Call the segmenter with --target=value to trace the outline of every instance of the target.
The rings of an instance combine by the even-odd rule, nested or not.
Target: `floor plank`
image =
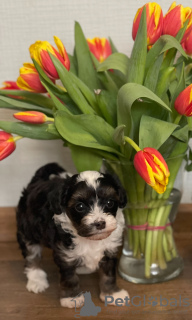
[[[192,205],[188,206],[180,207],[180,212],[175,222],[174,227],[174,231],[177,248],[184,261],[184,269],[181,275],[175,279],[167,282],[150,285],[139,285],[127,282],[118,276],[117,280],[120,287],[128,290],[131,297],[140,296],[134,300],[137,302],[141,301],[141,306],[116,307],[106,306],[99,299],[98,277],[97,273],[89,275],[81,275],[80,278],[81,287],[83,291],[90,291],[95,305],[101,307],[101,312],[98,314],[97,319],[113,319],[126,319],[143,320],[151,318],[157,320],[186,320],[191,319],[192,311],[192,248],[191,241],[192,235],[191,220]],[[0,208],[0,224],[1,228],[0,241],[0,320],[47,320],[74,319],[76,314],[74,309],[65,309],[60,307],[59,300],[59,279],[58,270],[53,261],[51,250],[45,249],[43,253],[43,260],[42,265],[48,276],[50,286],[43,294],[37,294],[29,293],[26,289],[26,278],[23,272],[24,264],[15,236],[16,231],[15,218],[15,212],[14,208]],[[175,298],[177,302],[177,307],[169,306],[160,306],[159,304],[155,307],[148,303],[150,297],[157,297],[158,303],[161,296],[169,300]],[[190,306],[179,305],[179,297],[188,299]],[[147,303],[143,306],[145,296]],[[91,320],[97,318],[93,317],[88,317]]]

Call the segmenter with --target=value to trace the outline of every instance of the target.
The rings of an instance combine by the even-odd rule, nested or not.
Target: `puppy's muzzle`
[[[93,226],[95,226],[97,230],[101,230],[105,228],[106,226],[106,222],[103,220],[99,220],[101,221],[95,221],[93,224]]]

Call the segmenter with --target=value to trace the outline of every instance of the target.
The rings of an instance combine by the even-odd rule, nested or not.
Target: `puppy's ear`
[[[119,202],[119,208],[125,208],[125,207],[127,203],[127,197],[125,189],[120,185],[118,186]]]
[[[48,193],[48,200],[50,208],[54,213],[54,214],[58,214],[58,215],[62,213],[64,209],[66,200],[67,190],[68,192],[68,187],[63,185],[64,184],[60,185],[60,183],[54,190]]]
[[[69,195],[73,188],[76,182],[77,174],[76,174],[71,177],[69,177],[65,179],[61,179],[61,181],[58,181],[58,183],[54,190],[49,193],[48,196],[48,200],[50,207],[50,208],[54,213],[59,215],[60,214],[64,211],[67,204],[68,199]]]
[[[106,173],[108,174],[103,174],[107,179],[107,180],[111,182],[115,189],[118,195],[119,202],[118,204],[119,208],[124,208],[126,206],[127,202],[127,197],[125,189],[123,188],[119,179],[117,175],[115,174],[110,174]]]

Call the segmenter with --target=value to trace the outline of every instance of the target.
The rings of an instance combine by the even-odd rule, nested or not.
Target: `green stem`
[[[151,262],[151,247],[153,231],[149,230],[147,231],[146,240],[145,258],[145,274],[146,278],[150,278],[151,274],[150,272]],[[148,226],[153,226],[154,224],[155,219],[156,215],[156,210],[149,210],[148,219]]]
[[[179,124],[180,121],[182,116],[181,114],[178,114],[174,121],[174,124]]]
[[[55,121],[54,118],[46,117],[46,121],[54,122]]]
[[[169,250],[169,246],[166,235],[164,232],[163,239],[163,245],[165,258],[167,262],[171,261],[172,259],[172,255]]]
[[[164,231],[166,230],[160,230],[159,232],[158,230],[157,247],[157,255],[159,267],[162,269],[166,269],[167,265],[165,260],[163,246],[163,239]],[[162,226],[164,226],[166,223],[168,219],[169,214],[172,207],[171,205],[167,205],[165,208],[164,212],[163,212],[161,220],[159,225]]]
[[[141,150],[137,144],[130,138],[126,136],[125,135],[124,140],[132,146],[137,152]]]

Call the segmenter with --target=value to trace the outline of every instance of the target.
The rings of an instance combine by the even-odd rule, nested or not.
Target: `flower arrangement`
[[[166,207],[164,201],[168,198],[173,187],[176,176],[188,148],[188,142],[191,136],[192,124],[190,116],[192,115],[192,60],[190,56],[192,52],[192,9],[184,7],[173,2],[165,16],[157,3],[148,3],[138,10],[134,19],[132,33],[134,44],[130,58],[117,50],[111,39],[100,38],[86,39],[79,23],[75,23],[75,46],[73,55],[68,54],[59,37],[54,37],[56,48],[46,41],[38,41],[30,46],[29,51],[33,63],[24,63],[17,81],[6,81],[0,92],[0,107],[20,110],[13,116],[20,121],[0,121],[0,161],[15,151],[17,140],[24,137],[34,139],[62,139],[66,147],[70,148],[73,161],[78,171],[91,170],[100,170],[104,157],[108,165],[119,177],[127,191],[129,203],[150,203],[149,208],[137,210],[133,208],[125,210],[126,222],[129,228],[129,245],[133,252],[133,257],[141,258],[145,257],[145,278],[151,278],[150,268],[152,263],[156,263],[161,270],[166,269],[168,262],[173,260],[177,255],[169,221],[170,205]],[[122,164],[132,162],[135,168],[126,169]],[[160,211],[153,205],[156,200],[162,202]],[[191,169],[191,152],[186,169]],[[115,162],[121,164],[116,167]]]

